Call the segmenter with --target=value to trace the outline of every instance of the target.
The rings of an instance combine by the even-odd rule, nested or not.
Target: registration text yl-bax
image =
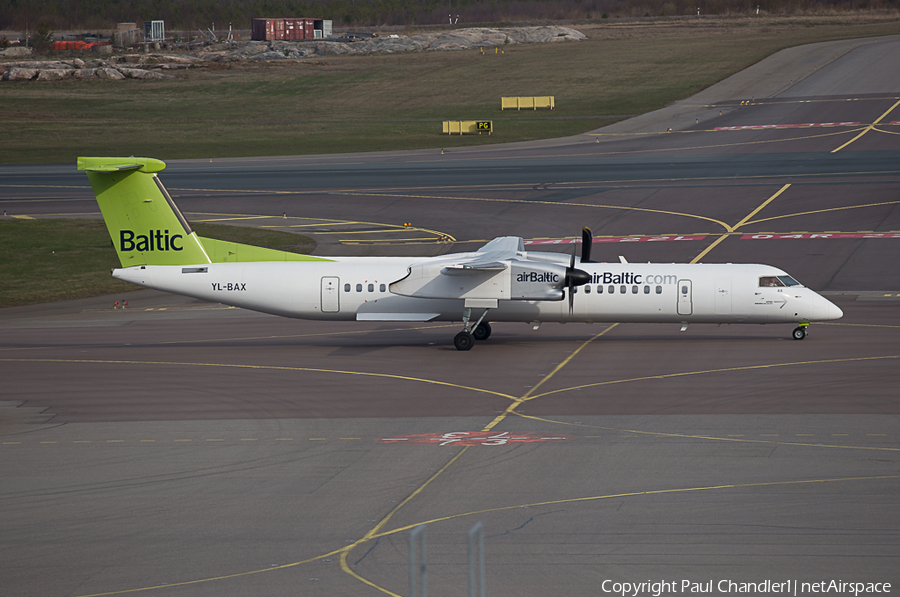
[[[891,583],[877,582],[851,582],[840,580],[830,580],[811,582],[793,580],[779,581],[766,580],[758,582],[742,582],[725,579],[716,581],[710,580],[700,582],[689,580],[626,582],[604,580],[601,585],[602,592],[618,595],[636,597],[642,595],[650,595],[657,597],[667,594],[763,594],[807,595],[832,594],[852,595],[889,594],[892,588]]]

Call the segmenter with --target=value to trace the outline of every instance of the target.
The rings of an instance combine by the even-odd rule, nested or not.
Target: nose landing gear
[[[807,330],[809,323],[800,323],[799,326],[792,331],[792,338],[795,340],[801,340],[805,339],[808,333]]]

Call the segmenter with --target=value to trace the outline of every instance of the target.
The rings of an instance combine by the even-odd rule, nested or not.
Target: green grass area
[[[808,17],[794,18],[633,21],[575,25],[590,37],[586,41],[503,46],[502,53],[475,50],[318,58],[297,62],[255,63],[182,72],[175,81],[116,81],[0,82],[0,101],[4,114],[4,141],[0,146],[0,163],[73,162],[78,155],[144,155],[163,159],[298,154],[450,147],[554,137],[586,132],[622,118],[650,111],[691,95],[785,47],[821,41],[900,33],[899,18]],[[500,111],[501,96],[552,95],[557,99],[555,111]],[[441,134],[441,120],[492,119],[494,135],[451,137]]]
[[[103,221],[82,219],[38,220],[15,220],[0,220],[0,254],[5,256],[0,262],[0,307],[6,307],[93,296],[135,290],[136,286],[115,279],[110,276],[110,270],[120,265]],[[191,225],[199,235],[235,242],[300,253],[309,253],[316,245],[312,239],[290,233],[232,226],[198,223]]]

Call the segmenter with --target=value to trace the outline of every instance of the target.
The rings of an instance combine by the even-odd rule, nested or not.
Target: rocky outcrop
[[[167,79],[175,77],[159,71],[185,69],[217,62],[274,61],[309,58],[313,56],[381,54],[422,51],[445,51],[504,46],[515,44],[560,42],[586,39],[583,34],[571,28],[555,26],[513,28],[473,28],[444,31],[407,36],[376,37],[359,41],[322,40],[297,42],[279,41],[264,42],[254,41],[209,46],[186,55],[150,54],[129,54],[102,59],[45,61],[28,61],[0,63],[0,72],[4,81],[21,81],[26,80],[49,81],[67,78],[120,80],[125,79]]]
[[[71,73],[67,70],[57,69],[43,69],[38,72],[37,81],[57,81],[66,78]]]
[[[16,67],[12,67],[4,72],[2,76],[2,81],[26,81],[34,79],[37,77],[39,71],[37,69]]]
[[[125,75],[118,70],[114,68],[106,67],[96,69],[96,77],[101,79],[120,80],[125,78]]]
[[[14,46],[1,50],[0,51],[0,56],[5,57],[23,57],[31,55],[33,50],[29,47],[18,46]]]
[[[116,70],[126,78],[143,79],[145,80],[150,79],[170,79],[175,78],[171,75],[149,70],[119,67]]]
[[[324,40],[298,42],[278,41],[262,42],[256,41],[231,49],[215,47],[195,52],[195,56],[206,62],[237,62],[247,60],[278,60],[307,58],[313,56],[344,55],[359,55],[379,53],[394,53],[420,51],[447,51],[530,43],[544,43],[581,40],[587,37],[572,28],[554,26],[507,28],[473,28],[405,36],[381,37],[352,42]]]
[[[189,68],[197,59],[177,57],[157,57],[154,63],[139,63],[143,68],[134,68],[118,66],[118,60],[83,60],[78,58],[66,61],[45,61],[13,62],[0,64],[0,78],[4,81],[56,81],[68,78],[121,80],[126,79],[173,79],[173,75],[158,72],[154,69]],[[140,58],[151,58],[145,55]]]

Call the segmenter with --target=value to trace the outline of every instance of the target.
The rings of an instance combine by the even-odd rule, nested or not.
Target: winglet
[[[78,157],[77,162],[77,168],[79,171],[100,172],[113,172],[131,170],[136,170],[146,173],[154,173],[159,172],[165,169],[166,165],[163,161],[151,158],[139,158],[131,157],[127,158],[107,157]]]

